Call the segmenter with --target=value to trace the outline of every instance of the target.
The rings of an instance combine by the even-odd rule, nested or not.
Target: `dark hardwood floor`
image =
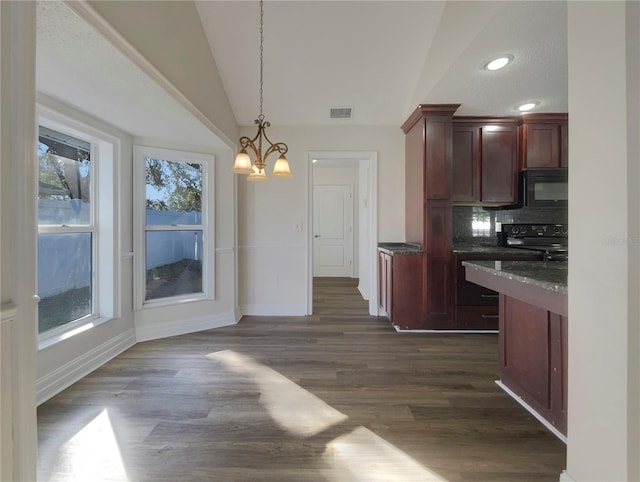
[[[138,344],[38,408],[40,480],[51,481],[353,481],[557,481],[565,465],[565,446],[496,386],[498,351],[496,335],[414,334],[396,333],[386,319],[370,317],[352,279],[317,279],[314,283],[314,316],[296,318],[246,317],[236,326]]]

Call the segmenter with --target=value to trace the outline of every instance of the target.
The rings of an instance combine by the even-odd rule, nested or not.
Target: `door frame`
[[[365,191],[361,188],[366,188],[368,195],[368,209],[365,211],[358,198],[359,219],[366,219],[367,229],[359,232],[360,239],[367,237],[366,245],[368,250],[366,263],[359,263],[359,272],[368,274],[369,314],[373,316],[378,316],[377,267],[377,220],[378,214],[377,197],[378,193],[377,182],[377,151],[307,151],[307,191],[308,195],[307,204],[308,209],[307,216],[307,296],[307,314],[311,315],[313,311],[313,165],[313,159],[332,160],[358,160],[360,173],[365,173],[364,183],[360,174],[360,193]]]

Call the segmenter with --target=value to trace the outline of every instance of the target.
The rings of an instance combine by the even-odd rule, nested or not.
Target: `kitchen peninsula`
[[[567,263],[556,261],[464,261],[466,280],[498,292],[499,296],[499,338],[500,360],[500,386],[533,414],[561,439],[566,441],[567,363]]]

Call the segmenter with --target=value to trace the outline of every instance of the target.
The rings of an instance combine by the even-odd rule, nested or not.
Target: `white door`
[[[353,202],[351,185],[314,185],[313,190],[313,243],[314,263],[313,276],[318,277],[353,277]]]

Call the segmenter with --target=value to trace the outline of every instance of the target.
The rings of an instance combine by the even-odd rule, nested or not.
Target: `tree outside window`
[[[203,185],[203,167],[202,163],[159,159],[147,157],[145,163],[146,197],[145,228],[145,301],[154,300],[203,292],[203,266],[202,262],[203,238],[202,207]]]

